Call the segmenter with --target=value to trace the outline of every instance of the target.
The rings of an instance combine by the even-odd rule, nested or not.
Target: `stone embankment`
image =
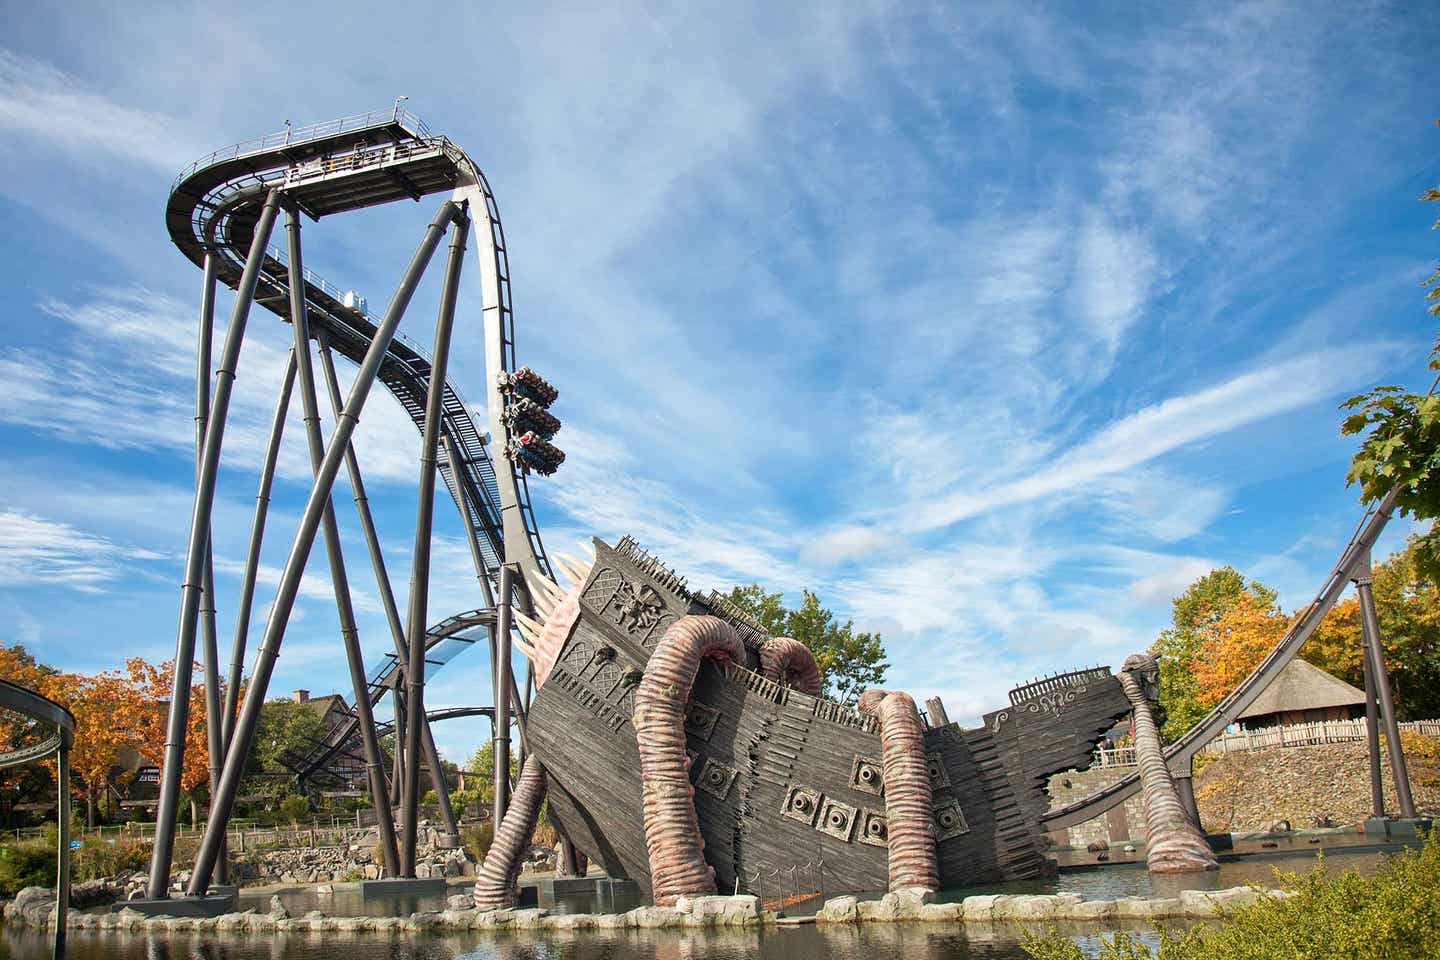
[[[482,930],[538,930],[565,931],[702,927],[749,927],[776,923],[777,914],[763,909],[754,895],[681,897],[673,907],[643,906],[621,914],[551,914],[541,908],[476,911],[468,894],[451,896],[444,911],[413,913],[407,917],[334,917],[317,910],[295,918],[287,912],[278,896],[272,898],[268,914],[250,910],[209,918],[148,917],[128,908],[112,913],[69,913],[67,926],[77,929],[141,931],[218,931],[249,932],[303,931],[396,932]],[[1132,898],[1086,901],[1077,894],[972,896],[958,902],[934,903],[922,892],[897,891],[871,901],[845,895],[827,900],[814,919],[819,923],[840,924],[911,922],[986,924],[1034,921],[1073,921],[1103,924],[1125,921],[1167,919],[1213,919],[1259,901],[1263,897],[1284,897],[1286,892],[1237,887],[1225,890],[1185,891],[1175,898]],[[54,925],[53,890],[31,886],[4,907],[5,923],[42,927]]]

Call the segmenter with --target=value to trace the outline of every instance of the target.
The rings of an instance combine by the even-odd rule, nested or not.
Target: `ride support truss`
[[[525,458],[491,455],[513,447],[510,427],[559,427],[543,409],[523,418],[491,402],[487,434],[446,372],[464,262],[471,245],[480,267],[488,395],[517,371],[508,257],[497,204],[484,176],[463,150],[398,107],[297,129],[221,149],[187,168],[173,184],[165,217],[173,242],[203,271],[196,387],[196,485],[177,628],[176,656],[148,893],[153,900],[168,897],[190,693],[198,643],[203,673],[211,764],[211,810],[185,895],[202,897],[226,871],[225,833],[304,571],[317,538],[324,541],[354,700],[353,715],[304,757],[288,758],[302,781],[319,774],[339,757],[362,760],[377,816],[385,876],[415,877],[421,766],[429,769],[451,845],[459,840],[429,722],[442,717],[489,715],[497,748],[497,768],[508,771],[509,725],[523,722],[522,702],[510,662],[510,607],[532,610],[525,577],[553,578],[531,507]],[[227,674],[222,684],[214,598],[211,522],[230,401],[251,309],[258,304],[292,325],[293,344],[262,461]],[[422,198],[445,193],[382,316],[369,315],[364,299],[335,287],[303,266],[302,223],[384,203]],[[422,435],[408,608],[402,613],[396,601],[351,437],[376,383],[398,400]],[[268,510],[287,412],[297,392],[314,477],[240,698]],[[428,583],[437,475],[460,513],[484,605],[429,626]],[[346,471],[393,646],[376,668],[366,669],[332,494],[341,467]],[[495,706],[426,711],[424,701],[426,676],[482,636],[490,642]],[[431,353],[399,332],[412,297],[447,234],[449,242]],[[212,355],[215,295],[220,282],[236,291],[218,360]],[[387,696],[393,699],[395,746],[388,771],[373,710]],[[342,395],[333,357],[338,354],[357,367],[348,393]],[[319,406],[322,389],[335,419],[330,436],[321,434]],[[272,243],[279,222],[286,233],[283,249]],[[498,787],[496,817],[503,816],[504,784]]]

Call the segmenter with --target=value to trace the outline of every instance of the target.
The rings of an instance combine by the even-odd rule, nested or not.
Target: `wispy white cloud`
[[[176,121],[162,114],[122,104],[50,64],[0,49],[0,129],[5,130],[12,143],[24,139],[62,150],[88,167],[99,168],[118,157],[169,173],[200,154],[194,143],[187,142]]]
[[[1372,375],[1378,364],[1381,352],[1373,346],[1368,349],[1322,350],[1279,360],[1238,375],[1215,386],[1150,405],[1103,428],[1035,472],[980,492],[962,490],[906,511],[900,522],[913,532],[946,526],[983,512],[1047,496],[1066,493],[1116,473],[1132,469],[1188,445],[1325,398]]]
[[[43,585],[61,586],[83,592],[102,592],[133,572],[135,566],[161,558],[155,552],[122,544],[81,530],[71,525],[24,512],[3,509],[0,513],[0,585],[7,587]]]

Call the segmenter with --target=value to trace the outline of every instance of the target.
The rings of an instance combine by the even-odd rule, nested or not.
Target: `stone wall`
[[[1056,845],[1083,849],[1094,843],[1124,843],[1134,839],[1141,842],[1145,833],[1145,820],[1142,797],[1139,792],[1106,814],[1068,829],[1061,835],[1051,835]],[[1051,799],[1051,810],[1083,798],[1108,786],[1134,771],[1135,767],[1106,767],[1080,771],[1072,771],[1051,776],[1048,788]]]
[[[1363,741],[1300,747],[1284,747],[1223,756],[1209,761],[1195,776],[1196,799],[1206,829],[1213,832],[1262,830],[1275,820],[1288,820],[1294,829],[1313,827],[1319,819],[1342,825],[1358,823],[1371,815],[1367,748]],[[1440,815],[1440,760],[1421,751],[1406,757],[1417,811],[1424,816]],[[1389,763],[1382,747],[1382,768],[1387,814],[1398,815]]]
[[[1302,747],[1278,747],[1222,756],[1200,762],[1193,782],[1204,828],[1210,833],[1260,831],[1278,820],[1288,821],[1295,830],[1324,824],[1347,825],[1363,821],[1371,812],[1367,750],[1364,742],[1344,742]],[[1145,826],[1142,798],[1138,792],[1121,806],[1053,837],[1055,845],[1083,849],[1093,843],[1143,842]],[[1074,802],[1125,777],[1134,767],[1108,767],[1054,775],[1049,784],[1052,809]],[[1424,816],[1440,815],[1440,750],[1429,749],[1421,748],[1406,754],[1418,812]],[[1387,757],[1382,763],[1388,815],[1398,815]]]

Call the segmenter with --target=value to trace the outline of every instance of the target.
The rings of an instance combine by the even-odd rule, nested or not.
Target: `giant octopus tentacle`
[[[1118,679],[1132,705],[1135,747],[1142,787],[1146,826],[1146,853],[1148,870],[1158,873],[1195,872],[1218,869],[1218,862],[1204,837],[1191,821],[1182,804],[1164,756],[1152,708],[1150,690],[1158,681],[1158,665],[1154,655],[1142,654],[1127,658]]]
[[[802,643],[790,637],[778,637],[768,640],[761,648],[759,654],[761,674],[767,678],[810,695],[819,696],[822,688],[819,671],[811,651]]]
[[[546,794],[546,780],[543,765],[533,754],[526,759],[504,818],[497,829],[478,875],[473,894],[475,906],[483,911],[515,906],[518,898],[517,880],[521,864],[521,855],[527,848],[536,826],[540,809]]]
[[[706,865],[686,753],[685,710],[702,658],[744,663],[744,648],[733,629],[724,621],[712,616],[686,615],[670,625],[649,660],[634,697],[633,723],[640,755],[644,821],[654,904],[671,905],[682,895],[715,894],[714,870]]]
[[[908,889],[935,892],[939,888],[935,833],[933,823],[933,795],[924,749],[921,721],[913,699],[906,693],[870,687],[859,697],[860,712],[879,720],[888,836],[888,884],[891,891]]]

